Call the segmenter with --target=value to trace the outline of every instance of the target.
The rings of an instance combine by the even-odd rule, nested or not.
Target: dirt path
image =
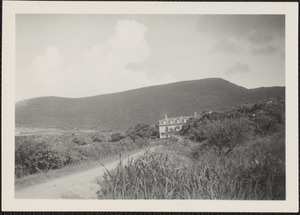
[[[96,192],[100,189],[100,185],[96,182],[99,180],[102,180],[105,171],[104,167],[99,164],[99,167],[95,168],[82,172],[63,177],[46,182],[24,188],[15,192],[15,199],[59,199],[63,198],[80,199],[92,199],[97,197]],[[119,159],[104,165],[109,171],[115,169],[118,163],[119,163]],[[142,150],[131,155],[122,161],[127,162],[128,158],[136,158],[142,155],[146,150]],[[160,146],[149,149],[151,151],[155,150]]]

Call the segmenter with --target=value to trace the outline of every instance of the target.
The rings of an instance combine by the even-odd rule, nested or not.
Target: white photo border
[[[102,2],[87,2],[31,1],[3,1],[2,55],[2,180],[2,211],[129,211],[178,212],[297,212],[299,208],[298,185],[298,6],[297,2],[237,2],[233,3],[223,2]],[[286,25],[285,77],[286,85],[286,188],[286,200],[282,201],[204,200],[64,200],[14,199],[14,151],[15,129],[15,50],[15,20],[16,14],[280,14],[285,15]]]

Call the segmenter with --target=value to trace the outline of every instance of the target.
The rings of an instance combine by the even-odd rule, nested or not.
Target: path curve
[[[97,197],[96,192],[101,188],[97,181],[102,179],[105,172],[104,167],[99,164],[99,167],[88,170],[59,178],[46,182],[26,187],[15,192],[15,199],[59,199],[63,198],[76,199],[96,199]],[[105,165],[105,168],[110,171],[117,167],[117,165],[120,161],[118,159]],[[142,155],[147,150],[143,150],[130,155],[121,162],[126,162],[130,158],[136,158]],[[149,148],[150,152],[155,150],[161,146]]]

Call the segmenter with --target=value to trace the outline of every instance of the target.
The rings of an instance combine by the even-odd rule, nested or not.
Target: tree
[[[150,127],[150,138],[152,139],[159,138],[159,127],[157,123],[154,127]]]
[[[159,135],[158,129],[154,127],[152,127],[148,124],[143,123],[139,123],[134,127],[131,128],[126,132],[127,136],[128,136],[135,142],[136,139],[148,139],[154,137],[158,137]]]
[[[243,118],[239,118],[241,119],[228,119],[212,121],[212,122],[208,121],[207,126],[207,142],[212,145],[217,147],[221,153],[226,148],[225,154],[227,154],[234,149],[237,145],[242,145],[247,138],[250,133],[252,128],[250,123],[247,119]]]

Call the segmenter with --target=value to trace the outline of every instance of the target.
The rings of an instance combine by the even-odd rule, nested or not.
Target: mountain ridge
[[[123,91],[110,93],[106,93],[97,95],[81,97],[73,97],[55,96],[45,96],[30,98],[18,101],[17,103],[24,101],[41,98],[56,98],[73,99],[79,99],[96,97],[100,96],[109,95],[115,94],[128,92],[131,91],[135,91],[141,89],[153,88],[155,87],[171,85],[176,84],[180,84],[197,81],[212,80],[221,80],[225,81],[229,83],[232,83],[224,79],[220,78],[204,78],[206,79],[188,80],[187,80],[175,82],[164,84],[155,85],[143,87],[135,88],[136,89],[131,89]],[[242,88],[249,89],[247,88],[240,86]],[[254,88],[252,89],[257,89],[258,88]],[[264,87],[259,87],[262,88]],[[253,88],[249,88],[251,89]]]
[[[16,103],[16,124],[26,125],[40,127],[93,127],[97,126],[115,129],[125,129],[138,123],[144,122],[145,123],[154,124],[166,114],[173,116],[188,115],[205,110],[211,110],[239,104],[250,101],[263,99],[269,97],[284,96],[285,92],[285,87],[266,87],[250,89],[242,87],[220,78],[210,78],[208,79],[192,80],[146,87],[108,94],[77,98],[55,97],[56,96],[41,97],[23,100]]]

